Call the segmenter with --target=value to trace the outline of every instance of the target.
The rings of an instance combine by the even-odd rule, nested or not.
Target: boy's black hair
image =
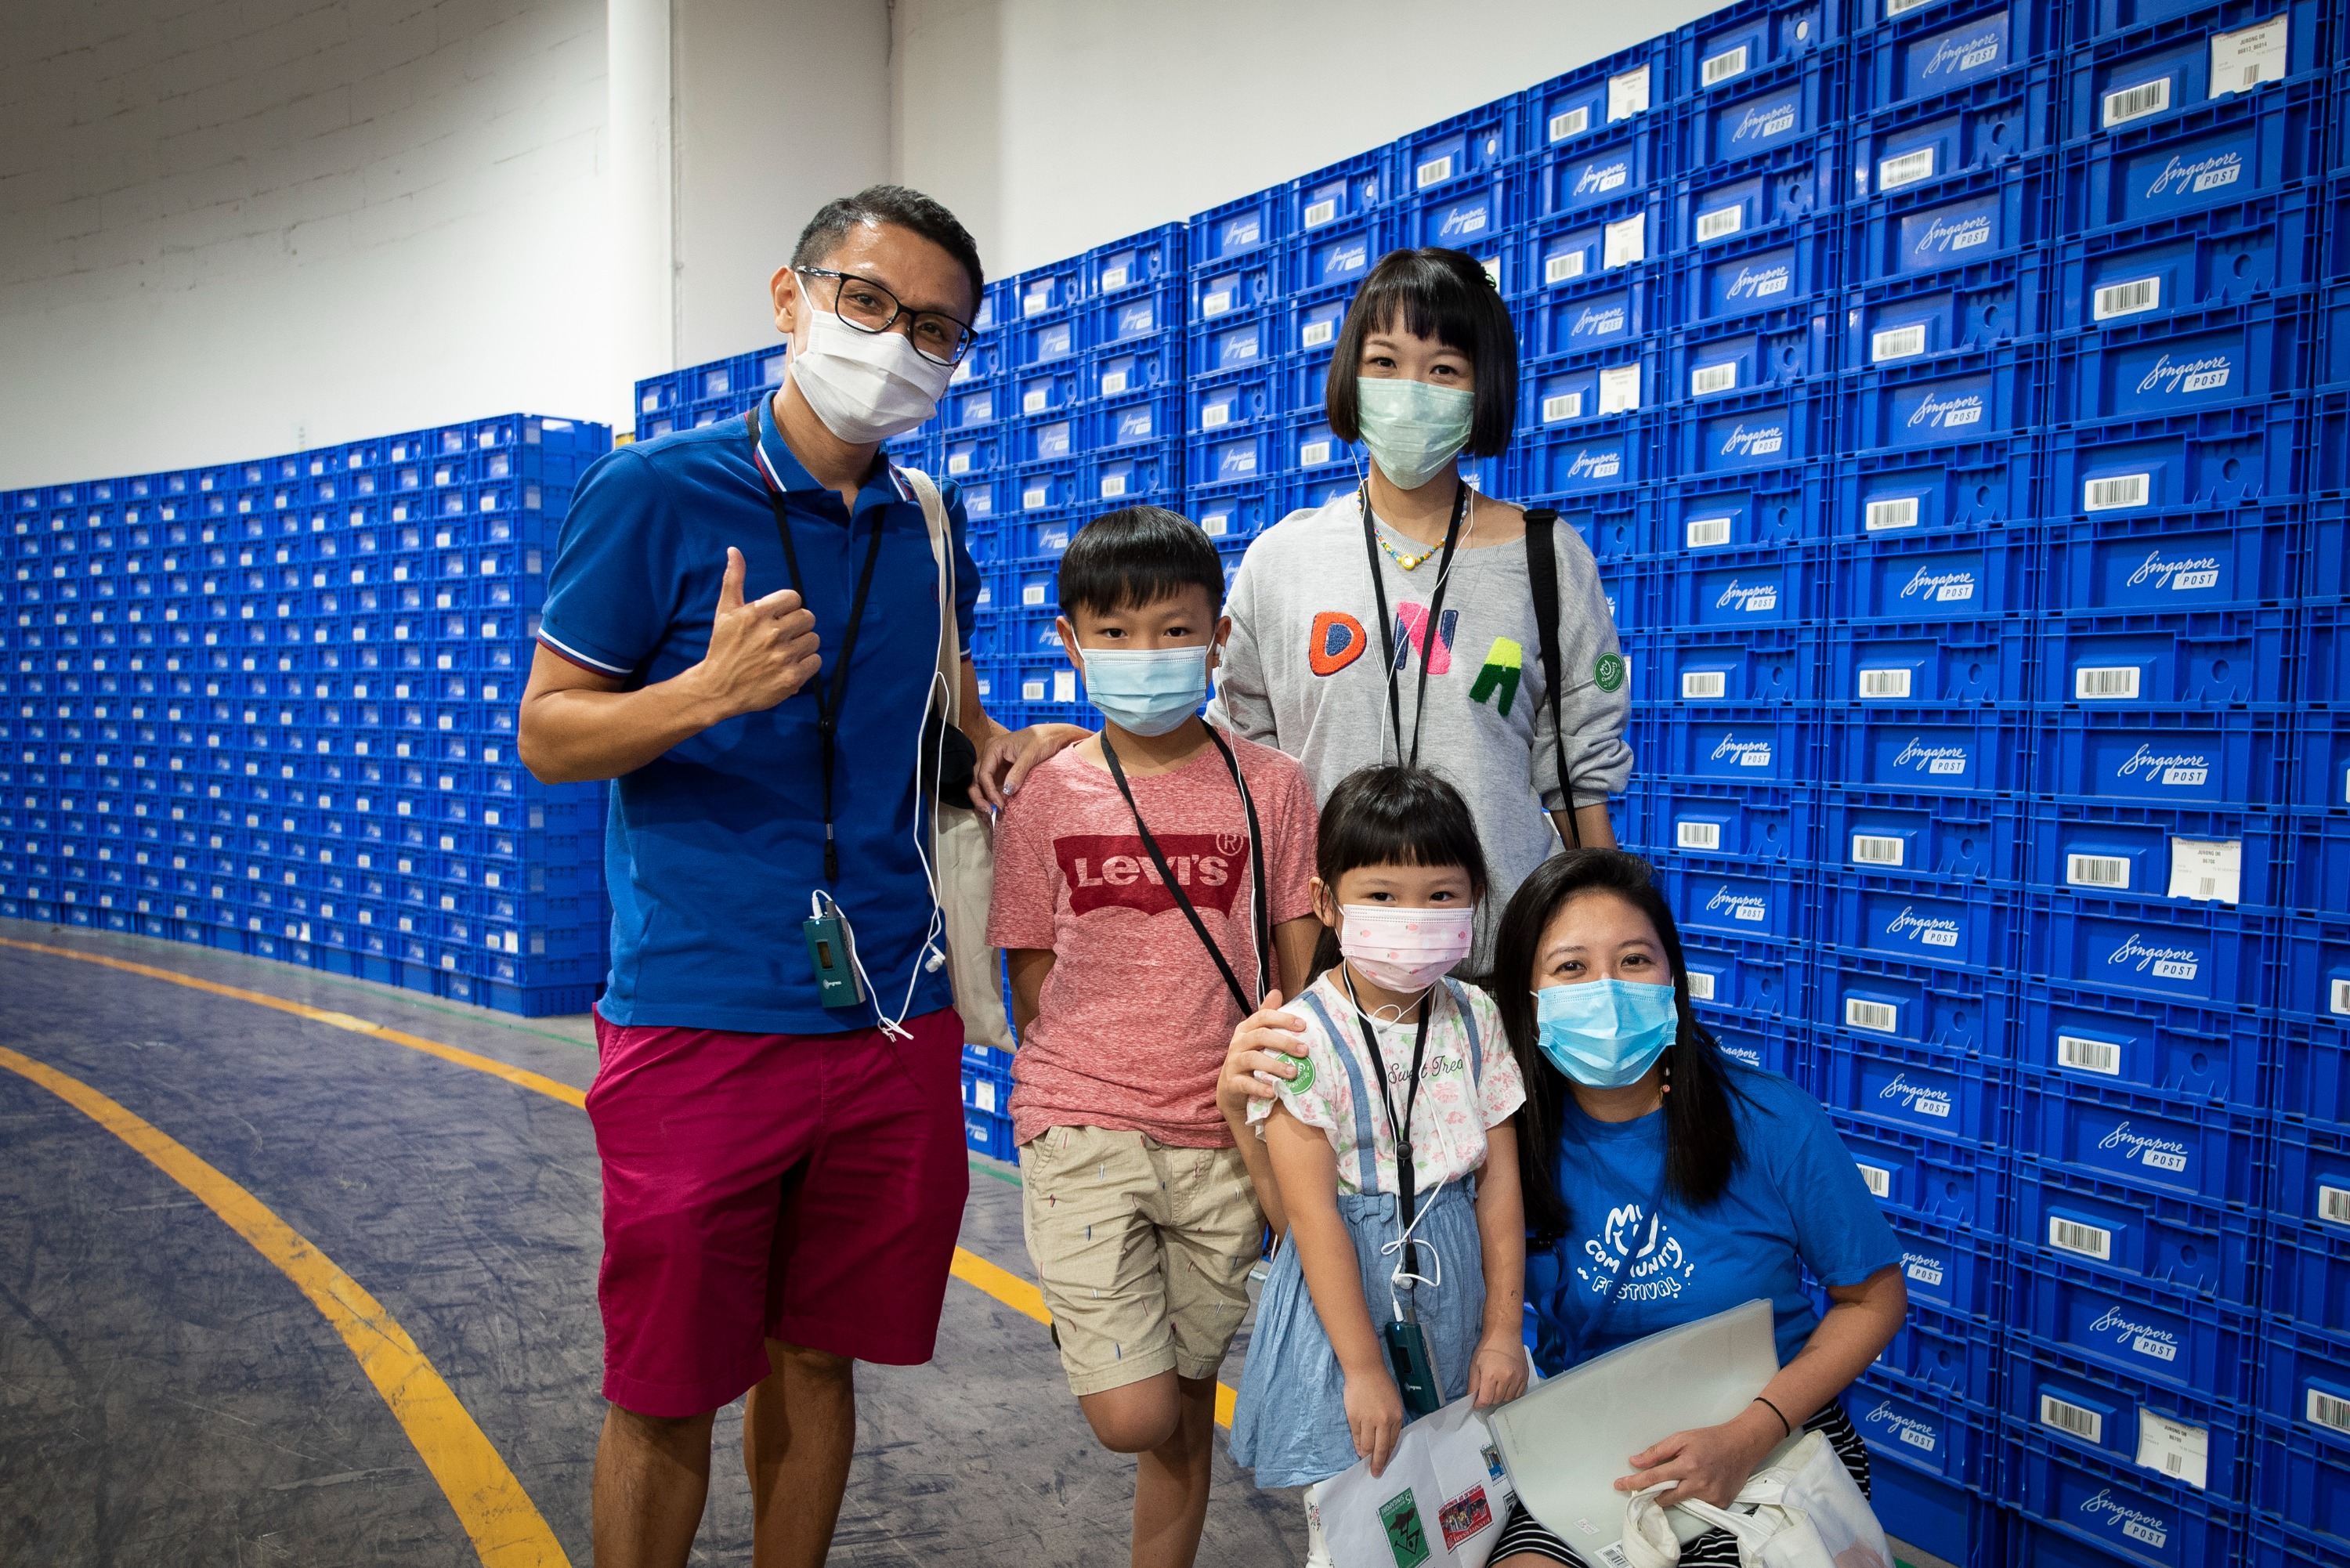
[[[954,214],[936,200],[908,187],[887,183],[872,185],[853,195],[833,199],[817,212],[802,230],[792,254],[791,264],[795,268],[820,265],[835,253],[853,226],[868,222],[903,228],[941,247],[962,265],[971,284],[972,315],[976,315],[984,292],[983,270],[974,240]]]
[[[1399,325],[1410,335],[1433,339],[1469,357],[1472,364],[1473,408],[1471,433],[1464,450],[1472,456],[1497,456],[1508,448],[1516,421],[1518,348],[1511,314],[1482,265],[1472,256],[1453,248],[1430,247],[1390,252],[1372,269],[1353,298],[1336,343],[1326,385],[1326,413],[1333,432],[1347,441],[1360,441],[1356,378],[1367,337]]]
[[[1461,866],[1468,874],[1473,897],[1482,900],[1488,888],[1487,867],[1472,815],[1463,797],[1448,781],[1428,769],[1380,763],[1361,769],[1341,780],[1322,807],[1317,830],[1315,874],[1335,902],[1339,877],[1348,871],[1369,866],[1401,865],[1435,868]],[[1314,976],[1336,965],[1341,956],[1336,930],[1325,927],[1311,968]]]
[[[1492,973],[1485,981],[1525,1085],[1518,1164],[1528,1232],[1535,1247],[1554,1245],[1575,1220],[1555,1182],[1556,1147],[1566,1128],[1565,1108],[1572,1093],[1567,1078],[1539,1049],[1534,982],[1542,937],[1559,909],[1572,898],[1595,891],[1616,897],[1645,914],[1658,932],[1675,990],[1679,1028],[1662,1057],[1670,1091],[1664,1097],[1668,1183],[1671,1192],[1691,1209],[1709,1207],[1720,1199],[1742,1155],[1731,1098],[1742,1094],[1716,1039],[1693,1013],[1684,955],[1674,918],[1643,859],[1617,849],[1576,848],[1553,855],[1519,886],[1499,922]]]
[[[1060,613],[1072,618],[1080,607],[1099,615],[1152,605],[1195,585],[1206,590],[1213,612],[1221,616],[1225,594],[1224,567],[1211,540],[1195,522],[1165,508],[1143,504],[1104,514],[1081,528],[1066,548],[1057,574]]]

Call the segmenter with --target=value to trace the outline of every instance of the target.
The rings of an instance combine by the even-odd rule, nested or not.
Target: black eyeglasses
[[[833,269],[804,267],[794,269],[806,277],[832,280],[833,296],[828,306],[847,326],[874,336],[889,331],[903,317],[911,319],[907,334],[917,353],[934,363],[950,367],[959,363],[976,336],[970,325],[942,312],[909,309],[889,289],[867,277]],[[812,302],[823,306],[826,303],[812,292]]]

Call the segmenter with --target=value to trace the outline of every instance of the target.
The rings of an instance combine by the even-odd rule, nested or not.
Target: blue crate
[[[2005,1519],[1983,1493],[1983,1487],[1958,1483],[1924,1472],[1941,1455],[1966,1455],[1966,1459],[1945,1459],[1959,1474],[1970,1474],[1970,1465],[1995,1466],[1997,1449],[1991,1432],[1970,1420],[1963,1427],[1941,1413],[1968,1408],[1944,1395],[1929,1401],[1908,1397],[1894,1401],[1889,1415],[1876,1424],[1890,1431],[1862,1429],[1872,1447],[1871,1507],[1899,1540],[1959,1568],[2006,1568],[2009,1529]],[[1872,1392],[1878,1385],[1866,1381],[1846,1399],[1856,1414],[1880,1408]],[[1880,1451],[1902,1461],[1889,1466],[1873,1462]],[[1887,1442],[1905,1442],[1909,1451],[1893,1453]],[[1935,1445],[1932,1452],[1919,1451],[1928,1441]]]
[[[1823,942],[1905,965],[1951,965],[1978,970],[2000,969],[2008,964],[2017,935],[2012,894],[1977,884],[1955,884],[1935,877],[1838,868],[1820,868],[1814,878],[1819,907],[1818,936]]]
[[[2022,526],[2001,526],[1922,535],[1894,533],[1862,540],[1839,542],[1829,549],[1827,574],[1831,587],[1826,613],[1840,620],[1919,623],[1938,618],[1964,619],[2030,613],[2038,607],[2037,544],[2033,530]]]
[[[2265,814],[2216,813],[2160,807],[2106,806],[2041,802],[2030,807],[2031,878],[2042,887],[2064,887],[2139,902],[2150,912],[2201,898],[2217,901],[2226,890],[2216,884],[2189,883],[2193,891],[2172,896],[2173,876],[2194,877],[2189,852],[2175,848],[2175,840],[2227,841],[2240,846],[2241,867],[2233,906],[2245,909],[2274,909],[2283,902],[2289,840],[2276,831],[2278,822]]]
[[[1970,1058],[1996,1058],[2006,1054],[2012,983],[1991,973],[1912,963],[1902,957],[1882,957],[1863,948],[1839,948],[1833,964],[1821,964],[1812,992],[1812,1019],[1817,1035],[1842,1034],[1852,1048],[1880,1048],[1880,1042],[1893,1042]],[[1818,923],[1833,927],[1836,909],[1822,909]]]
[[[1709,631],[1696,628],[1627,634],[1621,639],[1630,669],[1628,683],[1638,701],[1711,707],[1816,701],[1820,696],[1820,633],[1814,628],[1783,625],[1777,628]]]
[[[2058,165],[2048,158],[2023,158],[1923,186],[1881,194],[1851,209],[1847,230],[1850,239],[1846,282],[1864,283],[1976,267],[2018,253],[2045,247],[2057,234]]]
[[[1834,395],[1827,383],[1794,384],[1669,405],[1663,412],[1662,453],[1667,472],[1684,480],[1762,469],[1782,470],[1828,453]]]
[[[2253,1393],[2260,1324],[2254,1315],[2203,1296],[2144,1280],[2119,1281],[2072,1262],[2020,1251],[2013,1253],[2008,1322],[2012,1327],[2087,1361],[2211,1399],[2242,1401]]]
[[[2350,1401],[2350,1227],[2272,1219],[2264,1229],[2263,1268],[2270,1286],[2265,1304],[2274,1316],[2295,1321],[2302,1333],[2298,1341],[2280,1345],[2281,1330],[2272,1327],[2266,1393],[2269,1409],[2290,1418],[2306,1413],[2309,1382],[2321,1380],[2324,1395]]]
[[[1384,213],[1404,192],[1409,182],[1399,178],[1394,148],[1383,146],[1289,182],[1284,232],[1294,256],[1296,246],[1336,227],[1354,229]],[[1315,286],[1322,280],[1300,282],[1300,273],[1290,271],[1288,287]]]
[[[2282,679],[2287,667],[2289,617],[2276,612],[2211,611],[2086,617],[2043,623],[2036,637],[2036,700],[2048,705],[2080,703],[2116,711],[2217,702],[2274,705],[2293,700]]]
[[[1375,202],[1359,213],[1330,218],[1285,240],[1273,286],[1291,295],[1324,290],[1352,289],[1387,253],[1396,247],[1399,214],[1388,204]],[[1343,178],[1328,184],[1312,201],[1300,197],[1305,212],[1336,211],[1347,204],[1339,192],[1350,188]],[[1381,177],[1374,173],[1366,178],[1374,183]],[[1206,318],[1195,311],[1194,320]]]
[[[2158,1496],[2210,1504],[2244,1504],[2252,1439],[2252,1417],[2240,1407],[2163,1387],[2027,1339],[2015,1345],[2002,1403],[2011,1429],[2032,1434],[2033,1448],[2048,1454],[2094,1455],[2105,1464],[2131,1471],[2134,1483]],[[2139,1461],[2166,1457],[2170,1445],[2163,1441],[2172,1422],[2202,1431],[2206,1445],[2199,1479],[2185,1454],[2167,1459],[2178,1471]]]
[[[1843,73],[1831,69],[1828,61],[1814,53],[1737,80],[1736,84],[1707,97],[1686,99],[1676,111],[1676,171],[1694,180],[1711,181],[1733,171],[1746,171],[1763,160],[1783,170],[1832,154],[1834,129],[1845,114]]]
[[[1533,185],[1527,217],[1539,217],[1553,226],[1592,225],[1648,212],[1661,219],[1660,206],[1672,168],[1671,122],[1665,117],[1641,117],[1610,129],[1607,134],[1580,138],[1536,154],[1530,161]],[[1664,235],[1658,227],[1648,230],[1648,255],[1660,255]],[[1527,281],[1560,281],[1547,272],[1533,274]]]
[[[2310,503],[2303,558],[2304,568],[2295,588],[2300,597],[2319,602],[2350,599],[2350,503],[2335,498]],[[2345,803],[2337,797],[2327,804],[2338,805]]]
[[[1269,306],[1196,326],[1189,333],[1189,374],[1198,377],[1243,369],[1272,362],[1285,351],[1281,342],[1285,314],[1279,306]],[[1330,334],[1335,341],[1336,330],[1335,320]]]
[[[1847,781],[1851,785],[1923,795],[1954,792],[2013,792],[2028,786],[2033,732],[2028,716],[2009,709],[1907,710],[1867,708],[1831,713],[1824,725],[1822,764],[1825,776]]]
[[[2264,1199],[2267,1130],[2264,1117],[2199,1101],[2183,1101],[2156,1093],[2084,1082],[2082,1075],[2026,1072],[2020,1075],[2016,1144],[2019,1151],[2074,1179],[2135,1187],[2214,1206],[2257,1210]]]
[[[1708,553],[1764,545],[1788,545],[1816,540],[1827,524],[1830,471],[1825,464],[1814,463],[1787,468],[1729,472],[1722,475],[1670,481],[1663,487],[1656,528],[1644,548],[1658,553]]]
[[[2256,1428],[2252,1469],[2257,1504],[2264,1515],[2290,1523],[2281,1538],[2294,1549],[2285,1562],[2350,1559],[2350,1452],[2345,1452],[2339,1435],[2301,1418],[2289,1423],[2263,1417]],[[2312,1555],[2297,1555],[2304,1541]]]
[[[1078,486],[1085,504],[1104,509],[1146,504],[1165,506],[1180,504],[1184,481],[1181,442],[1162,441],[1098,450],[1083,463]]]
[[[1939,448],[1957,442],[1993,441],[2039,423],[2041,363],[2035,344],[2004,344],[1978,351],[1949,355],[1927,363],[1902,363],[1838,376],[1837,442],[1851,455],[1875,450]]]
[[[1082,257],[1075,257],[1023,272],[1011,281],[1010,299],[1015,321],[1024,322],[1069,309],[1090,296]]]
[[[1947,96],[2012,71],[2053,59],[2064,20],[2062,7],[2036,0],[1988,4],[1976,0],[1970,4],[1944,5],[1886,19],[1882,26],[1856,32],[1851,62],[1853,113],[1868,114]]]
[[[1492,259],[1505,252],[1511,233],[1524,222],[1529,198],[1526,171],[1515,164],[1501,163],[1481,168],[1467,178],[1432,183],[1403,197],[1398,205],[1391,242],[1401,247],[1437,246],[1464,250],[1494,266]],[[1505,294],[1516,292],[1524,286],[1504,272],[1494,283]]]
[[[1359,486],[1355,470],[1350,466],[1331,466],[1278,476],[1273,489],[1272,512],[1276,520],[1298,510],[1317,510],[1332,503],[1350,500]]]
[[[1014,421],[1067,418],[1090,394],[1082,389],[1085,358],[1055,361],[990,385],[988,389],[972,396],[983,400],[988,411],[986,419],[968,422],[983,425],[998,422],[1008,427]],[[963,431],[958,428],[942,432],[941,442],[949,444],[964,438]]]
[[[1817,803],[1811,792],[1777,785],[1653,780],[1643,783],[1643,804],[1653,846],[1665,854],[1724,858],[1750,864],[1774,862],[1808,863],[1816,854]]]
[[[1718,96],[1739,93],[1752,78],[1805,56],[1833,49],[1841,37],[1844,20],[1837,8],[1799,0],[1743,0],[1678,29],[1672,34],[1674,80],[1687,92]]]
[[[1219,205],[1190,218],[1187,253],[1191,268],[1211,267],[1274,245],[1285,235],[1287,187],[1276,186]]]
[[[2290,1223],[2320,1225],[2334,1235],[2344,1235],[2340,1193],[2350,1190],[2350,1126],[2336,1116],[2331,1124],[2301,1121],[2291,1115],[2274,1124],[2275,1179],[2272,1198],[2273,1214]],[[2342,1318],[2329,1308],[2325,1313],[2306,1312],[2281,1303],[2273,1309],[2286,1315],[2298,1315],[2334,1330],[2342,1326]],[[2330,1286],[2324,1299],[2336,1300]],[[2302,1107],[2287,1106],[2289,1114]]]
[[[1742,941],[1762,940],[1792,941],[1806,935],[1807,913],[1797,878],[1785,867],[1749,867],[1731,872],[1670,862],[1658,866],[1656,873],[1690,940],[1703,941],[1710,937]]]
[[[1551,218],[1526,227],[1513,243],[1510,271],[1519,286],[1513,291],[1521,315],[1538,310],[1555,310],[1556,304],[1603,292],[1646,276],[1640,268],[1666,266],[1669,261],[1664,208],[1657,196],[1643,194],[1594,212]],[[1668,301],[1655,300],[1659,322],[1669,318],[1661,313]],[[1537,296],[1553,304],[1538,307],[1533,302]],[[1574,341],[1570,332],[1562,342]]]
[[[1327,379],[1332,367],[1332,356],[1319,353],[1291,354],[1279,361],[1267,381],[1274,411],[1288,414],[1304,414],[1327,410]]]
[[[1741,204],[1707,209],[1714,224],[1730,221],[1721,214],[1735,213],[1742,227],[1724,237],[1701,243],[1683,230],[1679,250],[1669,258],[1673,278],[1666,306],[1669,320],[1686,326],[1798,310],[1831,295],[1840,273],[1841,227],[1832,220],[1794,219],[1783,229],[1767,229]]]
[[[1521,404],[1517,428],[1523,435],[1553,438],[1623,426],[1627,419],[1637,419],[1640,410],[1664,400],[1660,354],[1652,341],[1603,355],[1571,354],[1534,360],[1522,367],[1519,379]]]
[[[2062,213],[2065,232],[2079,233],[2144,223],[2251,200],[2324,173],[2325,83],[2303,80],[2204,104],[2181,116],[2132,125],[2066,147],[2063,153]]]
[[[1887,1215],[1902,1250],[1902,1271],[1910,1297],[1946,1315],[1995,1320],[2004,1304],[2007,1243],[2000,1235],[1947,1222],[1897,1213]]]
[[[1718,1018],[1747,1025],[1769,1017],[1801,1022],[1808,982],[1807,956],[1796,941],[1726,936],[1711,930],[1692,930],[1684,947],[1693,1001],[1707,1009],[1709,1022]]]
[[[2256,1511],[2251,1518],[2248,1561],[2258,1568],[2306,1568],[2314,1563],[2321,1568],[2350,1568],[2350,1535],[2330,1542],[2288,1521]]]
[[[2183,15],[2173,5],[2170,16],[2126,22],[2101,16],[2090,22],[2085,37],[2067,54],[2064,76],[2064,130],[2068,139],[2092,138],[2123,129],[2150,126],[2190,112],[2213,100],[2215,84],[2223,97],[2236,89],[2237,78],[2216,85],[2210,77],[2215,36],[2280,19],[2287,23],[2285,80],[2321,75],[2330,67],[2325,8],[2314,0],[2278,5],[2272,0],[2234,0],[2233,4],[2197,5]]]
[[[2034,746],[2039,791],[2059,796],[2106,803],[2143,803],[2183,808],[2270,805],[2284,798],[2288,751],[2270,727],[2229,724],[2216,712],[2137,711],[2110,706],[2043,711],[2034,717],[2040,732]]]
[[[2350,629],[2342,603],[2310,605],[2297,615],[2295,658],[2299,667],[2292,685],[2294,696],[2307,704],[2338,710],[2350,705]],[[2314,521],[2313,533],[2329,533],[2341,527],[2338,518]]]
[[[1913,1303],[1903,1325],[1879,1355],[1872,1369],[1887,1378],[1918,1389],[1940,1392],[1979,1408],[1991,1407],[1998,1397],[2002,1345],[1994,1324]]]
[[[1826,560],[1819,550],[1765,545],[1748,550],[1710,551],[1700,555],[1663,557],[1650,570],[1654,605],[1647,613],[1660,626],[1731,628],[1771,627],[1821,618],[1827,601]]]
[[[943,443],[942,477],[961,482],[976,481],[1002,471],[1012,460],[1003,440],[1008,421],[971,433],[948,438]]]
[[[2034,890],[2024,901],[2018,919],[2022,940],[2016,961],[2021,973],[2081,988],[2163,998],[2206,1009],[2255,1006],[2263,1001],[2264,973],[2276,937],[2273,920],[2221,906],[2178,905],[2152,911],[2138,904],[2061,890]]]
[[[1677,76],[1673,36],[1666,34],[1539,84],[1520,95],[1522,116],[1518,137],[1522,151],[1555,152],[1627,123],[1642,124],[1645,117],[1663,119],[1666,107],[1684,89]]]
[[[1393,151],[1399,184],[1414,198],[1461,189],[1507,167],[1521,151],[1519,100],[1514,95],[1450,118],[1399,140]]]
[[[1856,791],[1839,788],[1822,791],[1818,803],[1816,862],[1853,871],[1876,871],[2017,885],[2025,878],[2023,810],[1994,797]]]
[[[2040,255],[2028,254],[2002,263],[1941,272],[1913,279],[1891,279],[1848,290],[1845,301],[1842,368],[1851,371],[1921,364],[1952,355],[2035,338],[2049,329],[2052,301],[2047,270]]]
[[[992,1116],[967,1108],[964,1116],[967,1147],[972,1152],[1006,1162],[1018,1160],[1018,1151],[1014,1140],[1013,1125],[1009,1116]]]
[[[1087,354],[1076,369],[1077,394],[1081,401],[1115,399],[1144,393],[1176,396],[1184,378],[1184,341],[1180,334],[1167,333],[1152,337],[1142,337],[1100,346]]]
[[[1090,318],[1075,307],[1011,323],[1007,328],[1004,372],[1017,376],[1067,363],[1073,366],[1082,352],[1092,346],[1085,337]]]
[[[2162,1096],[2182,1104],[2222,1104],[2241,1112],[2256,1113],[2269,1108],[2276,1079],[2259,1020],[2232,1012],[2074,990],[2060,983],[2031,981],[2018,986],[2012,1051],[2019,1064],[2052,1079]]]
[[[2054,422],[2070,424],[2157,419],[2272,398],[2305,383],[2316,315],[2289,299],[2187,315],[2109,322],[2102,330],[2059,341],[2051,348],[2049,416]]]
[[[1195,486],[1259,483],[1289,466],[1279,421],[1229,430],[1201,433],[1186,441],[1186,462],[1189,482]]]
[[[1693,402],[1751,392],[1772,385],[1791,385],[1834,370],[1830,346],[1831,311],[1799,306],[1756,321],[1669,333],[1662,396]]]
[[[1263,479],[1224,484],[1194,485],[1185,491],[1183,511],[1213,538],[1221,540],[1246,541],[1280,520],[1280,514]]]
[[[1974,80],[1937,97],[1855,119],[1849,146],[1856,198],[1931,190],[1956,177],[2045,153],[2058,139],[2054,66],[2051,62]]]
[[[2305,554],[2304,520],[2301,508],[2274,504],[2205,514],[2192,532],[2182,530],[2178,521],[2125,515],[2043,524],[2045,567],[2042,595],[2043,614],[2176,613],[2277,602],[2291,597]]]
[[[1186,225],[1175,223],[1153,228],[1087,251],[1081,263],[1080,280],[1087,298],[1099,299],[1128,290],[1180,281],[1186,273]]]
[[[2338,927],[2350,925],[2350,820],[2338,814],[2328,816],[2296,815],[2280,826],[2287,829],[2278,854],[2278,863],[2287,873],[2281,903],[2304,918]]]
[[[1992,701],[2011,704],[2026,701],[2033,644],[2032,624],[2022,619],[1985,619],[1974,621],[1835,624],[1825,630],[1820,694],[1825,701],[1910,709],[1927,705]]]
[[[1102,400],[1080,411],[1076,421],[1076,447],[1080,453],[1107,454],[1153,444],[1182,440],[1184,417],[1180,392],[1170,389],[1130,394],[1120,399]]]
[[[1700,1021],[1713,1036],[1721,1054],[1753,1069],[1775,1073],[1794,1082],[1803,1082],[1808,1073],[1801,1026],[1783,1018],[1752,1016],[1708,1008],[1699,1013]]]
[[[1655,476],[1657,460],[1653,427],[1644,419],[1637,416],[1605,421],[1592,428],[1553,431],[1515,442],[1508,459],[1507,493],[1527,497],[1558,498],[1554,504],[1563,506],[1583,499],[1630,491]]]

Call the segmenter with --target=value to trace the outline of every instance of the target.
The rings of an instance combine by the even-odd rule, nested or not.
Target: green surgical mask
[[[1466,389],[1439,387],[1414,379],[1357,378],[1357,421],[1362,439],[1388,481],[1403,490],[1415,490],[1451,464],[1470,437],[1474,413],[1474,395]]]

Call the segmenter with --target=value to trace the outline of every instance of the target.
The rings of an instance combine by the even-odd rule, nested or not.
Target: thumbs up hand
[[[740,550],[730,547],[705,658],[689,673],[700,695],[716,711],[712,722],[774,708],[793,696],[819,669],[820,652],[813,618],[795,591],[783,588],[746,605],[743,592],[747,566]]]

